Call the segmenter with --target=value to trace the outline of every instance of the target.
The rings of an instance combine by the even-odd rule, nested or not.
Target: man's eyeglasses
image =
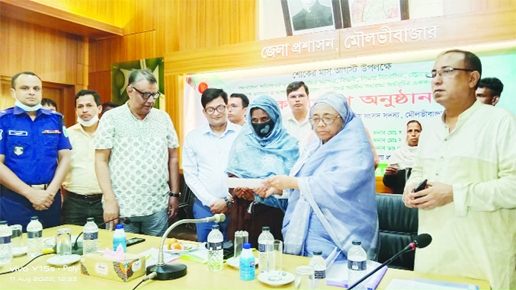
[[[454,72],[457,71],[466,71],[470,72],[475,70],[469,69],[460,68],[446,67],[448,68],[444,68],[437,70],[433,70],[425,76],[428,78],[434,78],[438,75],[444,78],[447,78],[453,76]]]
[[[211,107],[209,107],[205,109],[206,113],[211,115],[212,114],[216,111],[215,110],[220,113],[223,113],[226,109],[226,105],[220,105],[215,108]]]
[[[326,115],[322,117],[323,118],[317,117],[309,118],[309,122],[310,122],[312,126],[318,125],[320,121],[322,121],[324,125],[328,125],[334,123],[337,118],[341,118],[341,116],[339,115],[335,116],[327,115]]]
[[[155,93],[146,92],[142,92],[134,87],[135,86],[131,86],[134,90],[138,92],[144,99],[149,99],[147,98],[153,97],[155,99],[160,98],[158,97],[162,94],[159,91]]]

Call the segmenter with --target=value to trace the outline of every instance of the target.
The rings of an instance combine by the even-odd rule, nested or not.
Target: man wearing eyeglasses
[[[225,183],[227,176],[224,172],[228,164],[228,156],[233,143],[242,126],[227,121],[227,111],[228,95],[222,89],[208,88],[202,93],[201,100],[204,115],[208,123],[189,132],[186,136],[182,153],[182,162],[185,181],[196,197],[193,208],[193,214],[196,219],[203,218],[222,213],[228,214],[232,202],[232,198]],[[199,223],[197,227],[198,242],[206,242],[213,223]],[[228,225],[230,218],[226,217],[225,221],[219,224],[221,231],[226,239]]]
[[[245,124],[246,110],[249,104],[249,98],[244,94],[238,93],[234,93],[230,95],[228,102],[228,119],[233,123],[242,126]]]
[[[126,231],[158,236],[163,235],[168,225],[168,218],[174,217],[177,213],[179,201],[179,175],[177,147],[179,146],[177,135],[168,114],[153,107],[156,99],[160,96],[156,79],[150,70],[133,70],[129,76],[127,92],[129,99],[125,104],[111,110],[104,114],[100,122],[96,133],[95,146],[96,150],[95,161],[96,174],[103,193],[104,207],[104,221],[116,220],[109,223],[111,229],[117,222],[116,217],[131,217],[131,223],[125,225]]]
[[[484,106],[475,96],[482,70],[480,59],[470,51],[450,50],[439,55],[429,76],[435,101],[443,106],[445,110],[441,115],[427,122],[419,140],[418,153],[410,178],[405,188],[403,199],[407,206],[419,209],[419,233],[429,233],[433,238],[432,243],[426,248],[416,253],[415,271],[461,276],[489,280],[492,289],[516,289],[516,207],[516,120],[511,113],[493,106]],[[426,188],[414,193],[414,188],[425,179],[429,179]]]

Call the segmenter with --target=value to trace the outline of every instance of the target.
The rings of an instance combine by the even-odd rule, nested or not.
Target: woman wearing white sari
[[[311,256],[314,251],[322,251],[325,258],[337,247],[343,252],[337,259],[344,260],[353,240],[360,240],[370,259],[375,260],[378,249],[378,220],[375,193],[375,183],[373,155],[362,121],[351,110],[344,95],[335,93],[328,93],[319,97],[310,110],[310,121],[318,138],[312,138],[305,148],[301,156],[290,172],[290,176],[278,175],[268,178],[265,182],[266,186],[271,187],[264,196],[288,189],[288,204],[283,223],[283,231],[285,252],[296,255]]]
[[[406,130],[406,140],[392,155],[389,160],[389,164],[386,168],[385,174],[383,180],[384,185],[392,189],[394,194],[403,194],[404,189],[406,182],[410,176],[413,165],[416,158],[419,139],[422,129],[420,122],[416,120],[411,120],[407,123]]]

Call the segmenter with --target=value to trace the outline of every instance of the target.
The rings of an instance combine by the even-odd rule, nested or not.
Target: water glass
[[[308,266],[300,266],[296,268],[295,287],[295,289],[314,289],[313,280],[314,275],[314,271],[312,267]]]
[[[12,231],[12,235],[11,240],[13,252],[15,252],[19,251],[23,248],[22,231],[22,226],[19,224],[14,224],[16,225],[11,225],[10,227]]]
[[[268,269],[268,277],[267,275],[269,281],[280,281],[282,278],[282,264],[283,242],[280,240],[275,240],[266,245],[267,249],[267,261],[258,261],[261,263],[268,263],[266,269]]]
[[[71,255],[71,248],[72,250],[71,241],[71,230],[68,228],[57,229],[57,233],[56,250],[57,254],[61,256],[67,255]]]
[[[235,232],[234,245],[234,254],[233,256],[235,259],[239,257],[240,255],[242,250],[243,244],[248,242],[248,239],[249,235],[247,231],[237,231]]]

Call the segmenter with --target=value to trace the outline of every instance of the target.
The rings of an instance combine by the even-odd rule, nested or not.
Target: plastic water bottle
[[[367,254],[361,246],[361,242],[357,240],[352,241],[353,246],[348,250],[347,259],[348,257],[348,288],[367,274]],[[358,285],[353,289],[361,289],[361,290],[365,289],[365,283],[363,282]]]
[[[255,278],[255,257],[251,249],[251,244],[249,243],[244,243],[243,248],[243,249],[239,258],[239,269],[240,279],[246,281],[254,280]]]
[[[42,254],[42,232],[43,226],[39,221],[37,216],[32,216],[31,220],[27,226],[27,254],[29,258],[33,258],[38,256]]]
[[[120,244],[123,248],[124,254],[126,251],[126,235],[124,229],[123,224],[117,224],[113,235],[113,248],[115,252]]]
[[[98,231],[99,231],[98,227],[94,221],[94,217],[89,217],[87,218],[87,222],[85,225],[83,229],[83,254],[94,253],[98,251]]]
[[[263,228],[262,226],[262,232],[259,236],[258,239],[259,261],[259,265],[260,273],[263,273],[268,271],[268,267],[269,263],[267,259],[268,258],[267,251],[267,244],[270,244],[274,242],[274,238],[268,226],[264,226]]]
[[[0,265],[9,264],[12,260],[12,246],[11,241],[12,231],[10,227],[8,226],[6,221],[0,221]]]
[[[223,266],[223,236],[219,229],[219,225],[212,225],[212,229],[207,238],[208,250],[208,267],[210,271],[218,271],[222,270]]]
[[[326,264],[325,260],[322,256],[322,252],[320,251],[315,251],[317,252],[313,252],[313,256],[310,261],[309,265],[314,269],[314,279],[312,283],[314,289],[321,287],[325,287],[323,286],[326,285]]]

